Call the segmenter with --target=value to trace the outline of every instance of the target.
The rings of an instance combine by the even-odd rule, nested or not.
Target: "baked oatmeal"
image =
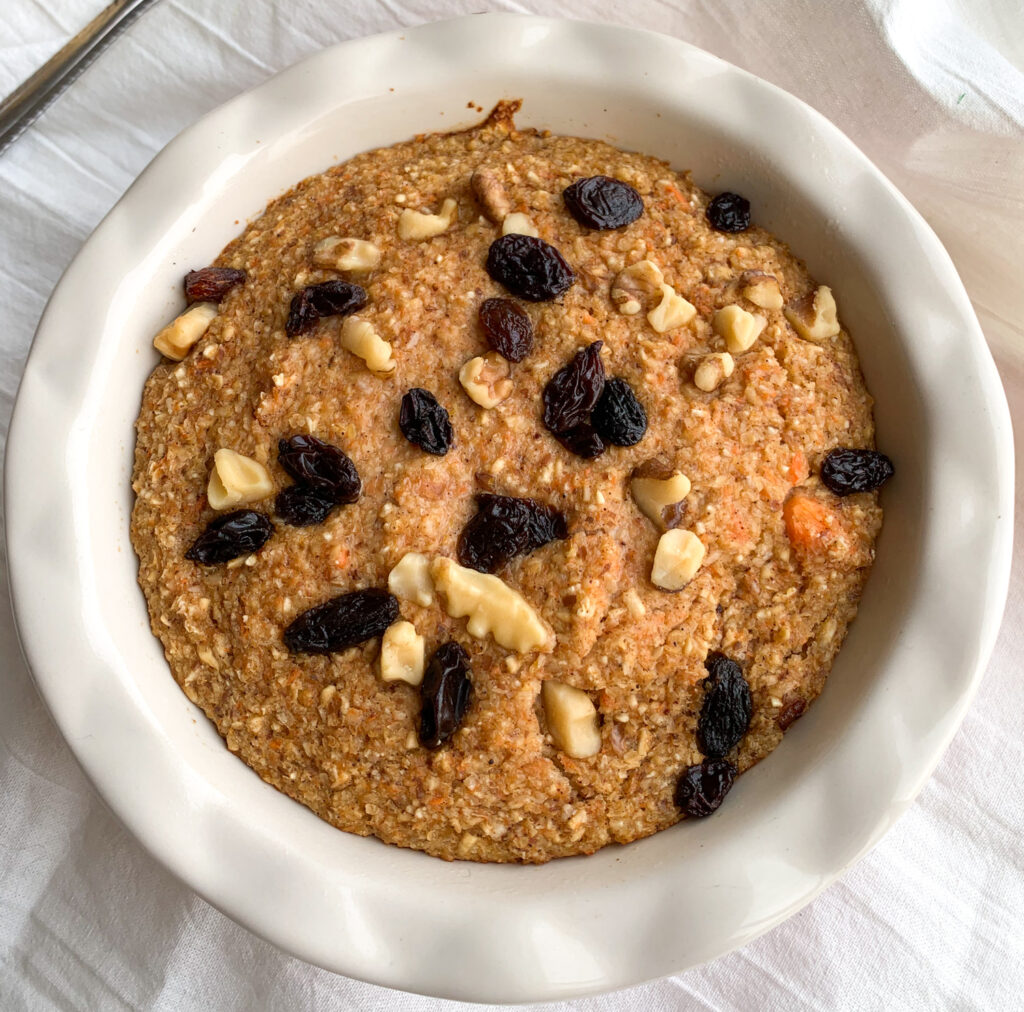
[[[132,535],[152,622],[175,678],[239,757],[267,781],[339,828],[452,860],[539,862],[635,840],[718,807],[737,775],[767,755],[822,688],[867,578],[882,517],[877,490],[893,468],[874,448],[871,402],[833,296],[780,241],[750,222],[758,213],[737,193],[711,197],[662,161],[596,141],[515,128],[516,103],[502,103],[479,127],[368,152],[306,180],[268,206],[212,264],[186,276],[189,307],[155,339],[164,359],[148,379],[137,424]]]

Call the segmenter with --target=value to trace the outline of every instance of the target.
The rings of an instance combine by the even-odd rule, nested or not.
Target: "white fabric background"
[[[531,11],[645,26],[688,40],[803,97],[849,134],[927,217],[956,260],[996,357],[1018,422],[1024,417],[1024,19],[1020,0],[775,0],[502,0],[297,0],[287,3],[166,0],[136,23],[14,147],[0,157],[0,425],[5,432],[23,361],[47,295],[90,231],[159,148],[201,114],[287,65],[335,41],[483,8]],[[743,950],[670,980],[550,1009],[1020,1009],[1024,969],[1024,804],[1018,771],[1023,768],[1024,552],[1018,515],[1018,550],[1006,620],[985,683],[952,747],[915,805],[876,850],[804,911]],[[3,580],[0,619],[0,1008],[238,1009],[288,1008],[441,1010],[457,1006],[349,981],[289,957],[222,916],[154,863],[112,817],[78,769],[39,700],[18,652]],[[101,0],[4,0],[0,29],[0,93],[11,90],[101,7]]]

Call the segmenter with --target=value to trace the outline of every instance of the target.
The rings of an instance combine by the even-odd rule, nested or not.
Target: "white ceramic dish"
[[[487,14],[357,41],[325,51],[218,109],[168,145],[103,222],[63,277],[42,319],[22,384],[8,447],[6,496],[11,576],[23,645],[38,685],[66,738],[104,798],[155,856],[216,906],[285,949],[339,972],[404,989],[465,999],[523,1001],[600,991],[675,972],[739,946],[796,911],[868,849],[910,803],[954,734],[983,670],[999,623],[1008,580],[1013,486],[1010,423],[1001,387],[966,295],[946,254],[923,220],[842,134],[799,101],[681,42],[654,34],[575,22]],[[176,687],[148,625],[128,535],[133,424],[144,379],[156,361],[150,338],[179,307],[182,271],[209,261],[247,218],[300,178],[363,149],[469,123],[468,99],[486,108],[501,97],[523,97],[521,123],[603,138],[666,158],[712,190],[734,188],[752,198],[757,220],[787,240],[836,292],[874,394],[880,444],[897,462],[898,475],[885,492],[886,523],[865,601],[822,697],[770,758],[740,780],[721,812],[630,846],[536,868],[451,864],[338,832],[268,786],[226,750],[210,724]]]

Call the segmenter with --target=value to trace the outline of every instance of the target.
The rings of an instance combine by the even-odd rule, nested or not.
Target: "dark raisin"
[[[592,412],[591,421],[595,429],[606,442],[623,447],[637,445],[646,433],[648,422],[646,413],[629,384],[623,379],[614,378],[606,381],[602,394]]]
[[[602,230],[621,228],[633,222],[642,215],[644,208],[643,200],[637,190],[625,182],[603,175],[598,175],[577,180],[563,191],[563,198],[566,206],[575,219],[586,227]]]
[[[486,269],[491,278],[503,285],[516,296],[531,301],[543,301],[552,299],[564,293],[576,280],[574,272],[557,249],[539,238],[511,233],[499,238],[491,244],[486,261]]]
[[[573,358],[553,375],[543,390],[543,420],[546,427],[556,435],[566,433],[589,420],[590,413],[599,400],[605,385],[605,375],[600,353],[603,342],[595,341],[575,354]]]
[[[266,515],[252,510],[237,510],[218,517],[209,523],[206,529],[194,542],[186,553],[185,558],[206,565],[212,565],[225,562],[237,557],[255,552],[265,544],[273,532],[273,524]]]
[[[338,504],[330,499],[325,499],[315,488],[302,484],[294,484],[282,490],[275,498],[275,513],[280,520],[289,525],[300,527],[322,524],[328,515]]]
[[[777,725],[781,731],[785,732],[804,712],[806,708],[806,701],[802,698],[798,697],[787,703],[780,711],[776,719]]]
[[[698,722],[696,735],[698,748],[708,758],[721,758],[731,751],[748,731],[752,712],[752,700],[750,690],[739,665],[722,653],[714,652],[709,654],[704,663],[710,675],[704,679],[705,696]]]
[[[722,803],[733,784],[737,770],[728,760],[712,759],[699,764],[688,767],[683,773],[678,782],[675,793],[675,803],[688,817],[705,817],[713,813]]]
[[[554,508],[528,498],[518,498],[489,494],[478,494],[476,498],[478,510],[464,528],[457,544],[457,558],[461,565],[483,572],[493,573],[516,556],[526,554],[552,541],[566,539],[568,532],[564,516]]]
[[[715,230],[726,233],[739,233],[750,227],[750,202],[738,194],[730,192],[723,192],[711,200],[706,211],[707,220]]]
[[[479,319],[490,347],[509,361],[516,363],[520,362],[532,351],[534,338],[532,323],[528,314],[512,300],[504,298],[492,298],[484,301],[479,309]]]
[[[344,650],[382,634],[399,616],[399,606],[396,598],[383,589],[371,588],[342,594],[303,612],[284,630],[283,641],[291,653],[325,654]]]
[[[828,489],[838,496],[844,496],[873,490],[881,486],[893,476],[894,468],[892,461],[885,455],[874,450],[841,448],[830,451],[823,460],[820,473],[822,481]]]
[[[322,498],[336,504],[355,502],[361,491],[361,481],[352,460],[340,449],[314,436],[301,434],[279,441],[279,462],[284,469],[295,481],[312,489]]]
[[[567,450],[584,459],[594,459],[603,454],[606,448],[601,437],[589,422],[584,422],[567,431],[556,434],[556,438]]]
[[[438,456],[444,456],[452,446],[453,432],[448,413],[431,392],[422,388],[413,388],[404,394],[401,403],[399,417],[399,427],[406,439],[426,452]]]
[[[340,280],[333,280],[305,288],[294,296],[291,302],[285,332],[292,337],[302,334],[311,329],[320,318],[335,315],[347,315],[357,311],[367,303],[367,293],[361,286]]]
[[[469,706],[472,693],[469,658],[465,650],[457,642],[449,641],[438,648],[427,665],[421,685],[421,698],[422,704],[419,734],[420,744],[429,749],[437,749],[450,739],[458,728]]]
[[[229,290],[246,280],[246,271],[230,268],[207,267],[188,272],[183,280],[187,302],[204,301],[220,302]]]

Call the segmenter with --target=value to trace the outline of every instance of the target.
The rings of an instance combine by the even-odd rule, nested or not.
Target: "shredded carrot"
[[[783,515],[787,533],[791,541],[795,546],[806,549],[814,549],[832,529],[834,518],[831,510],[820,501],[808,495],[798,493],[789,497],[783,505]]]
[[[807,477],[809,472],[806,458],[801,451],[796,451],[793,456],[787,474],[788,479],[792,485],[797,485]]]
[[[665,189],[680,203],[686,204],[689,203],[688,198],[673,184],[669,183],[665,185]]]

